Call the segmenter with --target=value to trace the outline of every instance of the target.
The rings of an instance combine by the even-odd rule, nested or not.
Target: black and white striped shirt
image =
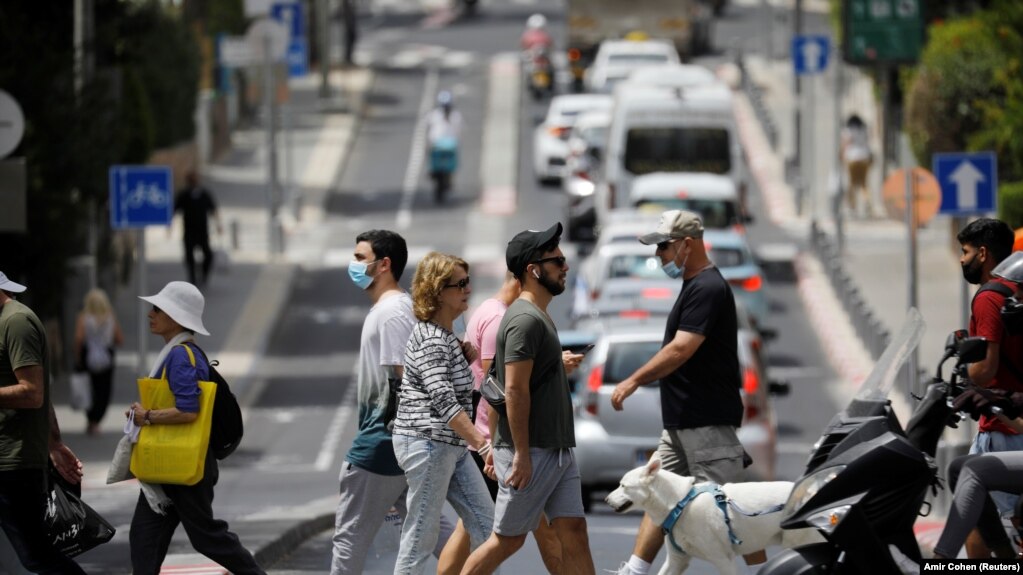
[[[458,340],[451,332],[431,322],[419,322],[414,326],[406,347],[404,362],[404,374],[399,395],[399,404],[393,430],[393,434],[422,437],[454,445],[465,445],[464,440],[447,425],[460,412],[471,413],[471,394],[473,387],[473,376]]]

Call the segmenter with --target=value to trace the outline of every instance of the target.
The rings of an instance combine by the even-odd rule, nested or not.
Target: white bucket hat
[[[19,293],[23,292],[27,289],[26,286],[20,284],[9,280],[3,272],[0,272],[0,290],[1,290],[13,293]]]
[[[190,283],[181,281],[171,281],[158,294],[151,296],[140,296],[141,300],[148,302],[160,309],[181,326],[203,335],[210,335],[203,325],[202,316],[205,305],[204,297],[197,287]]]

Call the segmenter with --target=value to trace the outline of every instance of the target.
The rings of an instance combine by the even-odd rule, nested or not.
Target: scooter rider
[[[454,108],[451,91],[443,90],[437,94],[437,106],[430,113],[427,119],[427,132],[428,140],[432,146],[442,139],[447,138],[459,139],[462,126],[462,117],[459,111]]]
[[[527,18],[526,28],[520,38],[520,44],[523,51],[528,53],[534,49],[548,50],[553,46],[553,41],[546,29],[547,18],[542,14],[536,13]]]

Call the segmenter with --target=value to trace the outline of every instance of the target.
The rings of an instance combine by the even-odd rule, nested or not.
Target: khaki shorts
[[[663,468],[679,475],[696,477],[698,481],[712,481],[720,484],[742,481],[744,477],[744,449],[737,437],[734,426],[708,426],[699,428],[663,430],[657,450]]]

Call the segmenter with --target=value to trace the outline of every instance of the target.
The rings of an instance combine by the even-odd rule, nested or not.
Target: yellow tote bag
[[[198,417],[193,423],[143,426],[132,452],[130,470],[140,481],[162,484],[194,485],[202,479],[211,430],[213,404],[216,391],[216,384],[208,381],[198,381],[200,392]],[[147,409],[162,409],[175,407],[175,400],[165,373],[162,379],[141,378],[137,380],[141,405]],[[191,348],[184,346],[194,367],[195,359]]]

